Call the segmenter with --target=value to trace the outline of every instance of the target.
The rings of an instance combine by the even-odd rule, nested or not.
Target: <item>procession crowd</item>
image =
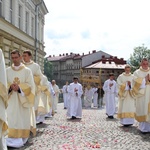
[[[99,90],[98,85],[89,83],[85,85],[81,85],[78,81],[78,77],[73,77],[73,82],[69,84],[67,80],[65,84],[62,89],[59,88],[55,80],[49,81],[45,75],[42,72],[39,65],[32,60],[32,53],[28,50],[23,51],[22,56],[18,50],[12,50],[11,55],[12,65],[6,69],[5,66],[5,62],[2,50],[0,50],[0,111],[1,109],[0,118],[0,150],[7,150],[7,147],[11,147],[18,148],[24,146],[32,133],[36,137],[36,125],[43,123],[46,117],[53,117],[57,111],[57,104],[59,100],[59,94],[63,92],[64,109],[67,109],[67,119],[75,119],[82,118],[82,108],[89,109],[92,105],[97,108],[99,99]],[[103,99],[105,103],[106,107],[106,114],[109,119],[114,119],[114,115],[117,110],[117,116],[120,120],[121,124],[126,127],[130,126],[134,124],[135,118],[139,123],[139,130],[143,133],[150,133],[150,72],[148,59],[144,58],[141,62],[140,68],[136,70],[132,75],[131,71],[131,67],[128,65],[126,65],[124,71],[115,81],[113,73],[110,73],[108,80],[105,81],[102,88],[104,92]],[[118,100],[118,108],[116,111],[116,97]]]

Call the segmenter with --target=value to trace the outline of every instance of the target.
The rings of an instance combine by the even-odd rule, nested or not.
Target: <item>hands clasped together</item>
[[[75,88],[74,91],[76,95],[77,96],[78,96],[78,92],[77,94],[78,90],[78,89]]]

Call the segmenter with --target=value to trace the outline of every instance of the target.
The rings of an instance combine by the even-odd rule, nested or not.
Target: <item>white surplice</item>
[[[116,110],[116,105],[115,98],[117,95],[117,90],[116,81],[108,79],[108,80],[105,81],[103,87],[103,89],[105,94],[104,98],[105,97],[106,112],[106,114],[109,116],[113,116],[115,114]],[[111,87],[109,87],[109,84],[112,84],[113,82],[113,86]]]
[[[62,89],[63,96],[64,104],[64,108],[67,108],[68,106],[68,95],[69,97],[68,91],[69,85],[64,85]]]
[[[81,95],[83,94],[82,85],[79,83],[71,83],[69,86],[68,93],[69,91],[69,97],[68,102],[69,100],[69,105],[67,111],[67,116],[70,117],[74,116],[80,118],[82,117],[82,108]],[[77,89],[77,92],[75,92],[75,89]]]
[[[98,88],[93,87],[92,89],[93,91],[93,106],[96,107],[98,106],[98,92],[97,94]]]
[[[57,112],[57,106],[59,99],[60,90],[58,86],[58,85],[55,84],[53,85],[52,86],[55,93],[55,96],[50,97],[52,98],[52,108],[54,112]]]
[[[86,87],[85,89],[84,98],[84,107],[87,108],[91,108],[92,101],[93,95],[93,89],[91,87],[89,88]]]

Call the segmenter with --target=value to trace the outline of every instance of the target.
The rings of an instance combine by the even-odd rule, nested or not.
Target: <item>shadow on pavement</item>
[[[37,124],[37,129],[40,128],[46,128],[51,125],[49,124],[41,123],[43,124]]]
[[[81,122],[82,119],[81,118],[78,118],[74,119],[67,119],[68,122]]]
[[[128,132],[132,134],[140,136],[142,141],[150,142],[150,132],[145,134],[142,133],[138,128],[138,127],[133,125],[133,126],[126,127],[122,126],[119,126],[120,129],[124,132]]]
[[[106,116],[106,121],[119,121],[117,118],[111,119],[107,117]]]

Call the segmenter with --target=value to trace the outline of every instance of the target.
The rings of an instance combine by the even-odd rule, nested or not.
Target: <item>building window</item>
[[[34,37],[34,17],[32,17],[31,22],[31,36]]]
[[[23,6],[19,5],[18,12],[18,21],[19,29],[23,28],[22,27],[22,7]]]
[[[25,25],[25,32],[28,33],[29,33],[29,14],[26,10],[26,12]]]
[[[43,25],[41,28],[41,42],[45,41],[43,39]]]
[[[0,0],[0,17],[3,16],[3,0]]]
[[[13,4],[12,0],[10,0],[10,22],[13,23]]]

